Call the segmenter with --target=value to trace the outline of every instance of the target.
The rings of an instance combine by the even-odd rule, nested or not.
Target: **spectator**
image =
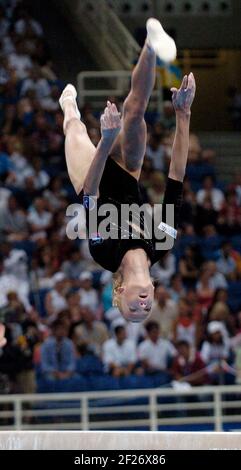
[[[208,336],[207,340],[203,344],[200,353],[203,361],[209,366],[209,376],[212,384],[218,384],[223,383],[224,379],[224,372],[223,368],[222,361],[229,361],[231,358],[231,346],[227,336],[227,333],[225,327],[222,322],[217,321],[213,321],[208,324],[207,329]]]
[[[217,261],[217,268],[218,272],[222,273],[226,278],[226,279],[230,279],[230,280],[235,278],[236,267],[235,256],[235,252],[233,251],[231,243],[228,241],[224,241],[226,242],[223,242],[219,257]]]
[[[199,271],[198,272],[198,268],[200,264],[200,255],[198,252],[198,247],[194,246],[190,246],[185,249],[185,251],[184,255],[181,259],[179,263],[179,269],[181,277],[183,282],[186,287],[193,287],[195,284],[197,280]]]
[[[153,321],[149,321],[146,325],[147,339],[140,343],[138,350],[138,357],[145,372],[149,374],[157,373],[161,371],[166,373],[169,369],[171,360],[176,356],[176,350],[172,343],[168,340],[161,337],[160,334],[160,328],[158,323]]]
[[[6,205],[6,207],[0,207],[0,232],[3,232],[9,240],[13,241],[22,240],[26,239],[28,234],[28,228],[27,217],[25,211],[19,205],[16,198],[12,195],[9,195]]]
[[[89,306],[94,313],[97,314],[98,302],[98,298],[96,290],[93,288],[92,279],[92,275],[89,271],[85,271],[81,273],[79,278],[80,282],[80,287],[79,292],[80,298],[80,302],[82,306]]]
[[[65,296],[65,293],[68,289],[66,276],[61,272],[59,272],[54,275],[52,279],[53,283],[53,287],[47,294],[45,300],[45,308],[47,313],[51,320],[56,317],[59,312],[67,308],[67,304]]]
[[[177,315],[177,308],[176,304],[173,300],[169,298],[169,295],[166,289],[161,285],[156,288],[155,297],[155,301],[150,315],[149,316],[147,322],[152,321],[157,322],[159,326],[162,333],[162,338],[171,338],[172,332],[172,328],[173,322]]]
[[[181,275],[179,273],[175,273],[171,278],[170,282],[170,286],[168,290],[169,295],[172,300],[176,303],[178,303],[178,302],[181,297],[185,296],[185,290]]]
[[[124,326],[117,326],[114,331],[114,337],[106,341],[103,345],[103,362],[105,366],[107,371],[115,377],[126,376],[130,375],[134,370],[137,360],[137,355],[135,343],[131,339],[127,339],[126,334],[126,330]]]
[[[12,52],[9,56],[9,63],[10,67],[14,70],[18,79],[20,80],[28,77],[31,69],[33,66],[32,60],[29,56],[26,51],[26,47],[25,43],[22,39],[18,39],[15,45],[15,52]]]
[[[85,261],[83,259],[79,247],[78,249],[77,247],[72,249],[69,259],[65,261],[62,265],[61,269],[65,274],[68,279],[77,280],[80,278],[81,272],[83,276],[83,269],[85,265]]]
[[[200,189],[197,193],[197,201],[199,205],[202,205],[206,197],[209,196],[212,204],[212,206],[216,211],[220,211],[224,203],[224,196],[223,192],[219,189],[215,188],[214,185],[215,182],[214,177],[210,176],[206,176],[203,181],[203,189]]]
[[[41,370],[45,377],[51,380],[61,380],[70,378],[75,372],[76,368],[76,364],[74,348],[73,342],[69,339],[67,337],[68,332],[67,331],[65,325],[58,320],[56,320],[52,325],[52,335],[44,341],[41,347]]]
[[[173,376],[175,380],[179,381],[183,381],[187,382],[193,386],[198,386],[208,384],[208,375],[206,371],[206,367],[199,353],[186,341],[182,340],[176,344],[177,351],[177,355],[174,359],[171,370]]]
[[[101,356],[102,348],[103,344],[107,341],[109,336],[108,331],[104,323],[100,321],[95,320],[92,312],[89,307],[85,306],[82,310],[82,322],[74,328],[74,341],[77,347],[83,348],[92,353],[100,357]]]
[[[29,222],[32,233],[37,235],[39,236],[41,235],[44,239],[46,236],[46,231],[50,226],[52,218],[52,214],[46,210],[46,201],[42,198],[36,198],[33,207],[29,209],[28,222]]]
[[[170,284],[170,280],[172,276],[175,272],[175,257],[171,252],[167,252],[163,258],[153,266],[151,270],[151,274],[155,281],[159,283],[164,285],[166,287]]]
[[[191,306],[186,298],[180,298],[178,305],[178,315],[173,324],[173,333],[172,337],[175,344],[181,341],[187,341],[192,347],[196,347],[199,343],[200,339],[200,328],[198,323],[196,319],[194,318]]]

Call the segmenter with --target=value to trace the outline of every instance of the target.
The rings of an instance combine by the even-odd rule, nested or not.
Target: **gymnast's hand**
[[[104,111],[104,114],[102,114],[100,119],[101,125],[101,131],[102,139],[114,141],[118,134],[119,134],[121,127],[121,119],[120,114],[117,109],[115,104],[114,104],[109,101],[107,101],[107,106]]]
[[[171,88],[172,96],[172,102],[176,112],[182,112],[186,114],[190,114],[191,106],[195,96],[196,86],[195,79],[193,73],[188,74],[190,75],[185,75],[182,81],[182,83],[179,89],[175,88]]]
[[[5,328],[3,324],[0,324],[0,348],[4,347],[7,341],[5,337],[4,338],[5,334]]]

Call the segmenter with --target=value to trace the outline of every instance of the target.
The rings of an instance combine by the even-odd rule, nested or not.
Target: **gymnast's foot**
[[[72,84],[68,84],[64,89],[60,97],[59,102],[61,108],[64,114],[64,122],[63,127],[65,132],[66,122],[68,121],[72,118],[75,118],[80,119],[81,117],[80,113],[78,109],[76,98],[77,98],[77,92],[75,88]]]
[[[146,23],[147,35],[147,44],[153,49],[156,54],[162,61],[167,62],[171,62],[176,59],[177,51],[175,41],[165,32],[161,24],[157,19],[153,18],[149,18]]]

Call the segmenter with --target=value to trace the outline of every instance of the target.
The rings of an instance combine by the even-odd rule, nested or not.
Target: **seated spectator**
[[[31,37],[36,36],[42,36],[43,34],[43,30],[41,25],[38,21],[31,17],[30,13],[25,5],[24,7],[20,4],[18,8],[18,14],[17,16],[18,18],[14,25],[14,29],[17,34],[23,36],[30,35]]]
[[[209,273],[210,277],[209,283],[211,288],[216,291],[218,289],[226,289],[228,286],[228,284],[223,273],[219,272],[217,268],[217,263],[213,261],[209,261],[204,264],[204,267],[208,273]]]
[[[176,303],[178,303],[179,299],[185,295],[185,290],[181,275],[178,273],[172,275],[170,282],[170,286],[168,290],[169,295],[172,300]]]
[[[61,267],[62,270],[65,274],[67,278],[73,280],[77,281],[80,277],[81,273],[83,273],[83,270],[85,266],[85,262],[83,259],[79,248],[75,247],[72,248],[69,258],[65,261],[64,262]]]
[[[18,292],[10,291],[7,294],[7,302],[5,306],[0,307],[0,323],[10,324],[11,323],[20,323],[20,324],[26,319],[27,315],[27,313],[23,303],[20,300],[17,293]]]
[[[65,296],[66,291],[67,293],[68,285],[66,277],[63,272],[58,272],[53,276],[52,280],[53,284],[53,288],[48,292],[45,298],[45,308],[50,320],[56,318],[57,314],[62,310],[67,309],[67,302]]]
[[[209,376],[212,384],[218,384],[223,382],[224,377],[224,372],[222,364],[222,361],[229,361],[231,357],[231,346],[227,336],[227,332],[225,327],[223,323],[218,321],[211,321],[207,326],[207,332],[208,336],[206,341],[204,341],[200,352],[202,360],[209,366]]]
[[[40,332],[36,323],[28,319],[26,319],[22,324],[23,331],[21,336],[17,338],[16,344],[19,348],[21,355],[21,366],[19,371],[16,377],[16,381],[17,387],[19,393],[36,393],[36,384],[34,364],[34,354],[36,345],[38,345],[40,340]]]
[[[41,190],[47,187],[48,184],[50,179],[48,174],[42,167],[42,161],[40,158],[36,157],[32,159],[32,166],[28,166],[30,167],[24,171],[24,183],[23,183],[25,186],[25,181],[30,178],[32,180],[34,188],[37,190]]]
[[[204,313],[211,305],[213,300],[215,290],[211,284],[211,274],[209,270],[205,269],[205,266],[202,266],[200,276],[196,286],[198,298],[198,302],[199,302]]]
[[[16,75],[19,80],[23,79],[29,76],[30,71],[33,65],[32,61],[29,55],[27,54],[26,49],[25,41],[19,38],[16,43],[15,46],[15,52],[13,52],[9,55],[8,59],[10,67],[15,71]]]
[[[46,230],[50,227],[52,219],[52,214],[46,210],[46,201],[42,198],[37,198],[34,200],[34,204],[29,210],[28,221],[30,225],[31,231],[34,234],[40,235],[42,234],[44,238],[45,236],[46,238]]]
[[[170,283],[170,280],[172,276],[175,272],[175,263],[176,265],[175,257],[171,252],[167,252],[163,258],[159,261],[155,263],[151,270],[151,275],[155,280],[157,282],[162,284],[167,287]]]
[[[40,68],[36,65],[30,70],[29,77],[25,79],[22,83],[20,93],[21,96],[25,96],[25,95],[29,90],[33,90],[35,93],[36,98],[41,102],[42,99],[50,95],[51,91],[51,87],[46,79],[41,77],[41,72]]]
[[[153,308],[146,322],[152,321],[157,322],[159,326],[162,333],[162,338],[171,338],[172,332],[172,328],[173,322],[177,315],[177,307],[175,302],[171,299],[169,297],[168,291],[161,285],[156,288],[155,295],[155,299],[154,303]]]
[[[208,384],[209,380],[208,375],[205,368],[205,364],[200,355],[187,341],[183,340],[176,343],[177,352],[177,356],[174,358],[171,370],[173,376],[175,380],[179,381],[183,381],[187,382],[193,386],[199,386],[203,385]]]
[[[194,223],[196,231],[198,234],[203,235],[203,228],[209,225],[211,225],[216,226],[217,222],[218,215],[218,211],[214,209],[211,197],[210,195],[206,195],[203,199],[202,203],[197,205]]]
[[[79,323],[82,319],[82,312],[85,307],[81,307],[80,304],[80,297],[77,291],[73,290],[71,290],[66,293],[65,297],[67,304],[67,309],[69,312],[70,319],[72,324]]]
[[[21,249],[13,248],[11,244],[7,242],[3,242],[1,246],[2,254],[4,258],[4,274],[11,274],[18,278],[20,281],[24,281],[28,282],[28,260],[27,253]]]
[[[204,180],[203,181],[203,189],[200,189],[197,193],[196,198],[197,196],[197,202],[200,206],[201,205],[203,204],[206,197],[209,196],[211,200],[212,206],[216,211],[220,211],[224,203],[224,195],[222,191],[214,186],[215,181],[214,177],[210,176],[205,176]]]
[[[161,204],[163,201],[165,189],[165,178],[163,174],[158,171],[154,171],[151,175],[150,180],[150,185],[148,189],[147,188],[147,193],[149,201],[152,205],[157,204]]]
[[[194,246],[190,246],[185,249],[185,251],[184,256],[180,259],[179,266],[179,271],[183,282],[186,287],[193,287],[195,284],[197,280],[199,272],[198,269],[201,259],[200,260],[200,255],[198,252],[198,247]]]
[[[28,236],[28,229],[27,216],[25,210],[20,207],[18,203],[16,198],[12,195],[10,195],[6,204],[6,207],[2,208],[0,206],[0,231],[2,231],[10,241],[20,241],[26,239]]]
[[[8,303],[7,296],[9,292],[16,292],[20,300],[23,304],[26,310],[30,312],[31,308],[29,301],[29,282],[26,280],[21,280],[13,274],[6,274],[4,271],[4,262],[2,258],[0,258],[0,307],[4,306]]]
[[[124,326],[117,326],[114,331],[114,337],[106,341],[103,345],[103,352],[102,359],[106,369],[106,371],[116,377],[127,376],[131,374],[134,370],[137,360],[136,344],[131,339],[127,339],[126,330]]]
[[[178,307],[178,315],[173,323],[173,332],[172,337],[174,344],[178,343],[180,341],[187,341],[192,347],[196,347],[199,343],[200,339],[200,327],[198,321],[194,318],[193,314],[192,307],[189,303],[185,297],[179,300]]]
[[[41,346],[41,358],[40,362],[41,370],[45,377],[51,380],[61,380],[70,378],[75,373],[76,367],[76,361],[75,356],[74,345],[72,341],[67,337],[68,332],[64,324],[57,320],[52,324],[52,335],[45,340]]]
[[[146,156],[151,162],[152,166],[154,170],[162,171],[164,170],[165,162],[165,150],[162,144],[160,136],[153,133],[150,136],[146,149]]]
[[[168,340],[160,336],[160,328],[158,323],[154,321],[149,321],[146,325],[147,338],[142,342],[140,344],[138,348],[138,357],[140,361],[142,367],[147,374],[151,374],[156,373],[161,371],[166,372],[170,369],[170,361],[174,358],[176,354],[176,350],[173,344]]]
[[[95,320],[94,316],[91,310],[88,306],[82,307],[81,315],[82,317],[82,322],[78,325],[75,326],[73,334],[73,339],[76,346],[86,350],[100,357],[101,356],[102,348],[103,344],[108,340],[109,336],[108,331],[106,326],[103,322]]]
[[[236,267],[235,257],[235,253],[230,242],[229,241],[225,241],[222,245],[220,252],[220,255],[217,261],[217,270],[224,275],[226,279],[233,280],[235,279]]]
[[[119,315],[114,318],[111,323],[110,326],[110,332],[114,332],[116,327],[119,326],[124,326],[126,330],[126,333],[127,339],[130,339],[135,342],[136,345],[138,345],[140,341],[144,339],[146,335],[146,332],[144,326],[141,322],[132,322],[126,321],[121,315],[119,311]]]
[[[98,298],[97,293],[93,286],[92,274],[87,271],[85,271],[80,274],[79,278],[80,282],[80,288],[78,292],[80,296],[80,304],[83,306],[88,306],[97,316],[98,302]]]

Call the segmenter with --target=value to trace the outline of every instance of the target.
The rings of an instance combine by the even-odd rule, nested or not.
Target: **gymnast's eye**
[[[136,312],[137,311],[136,308],[130,307],[129,306],[129,310],[132,312]]]

